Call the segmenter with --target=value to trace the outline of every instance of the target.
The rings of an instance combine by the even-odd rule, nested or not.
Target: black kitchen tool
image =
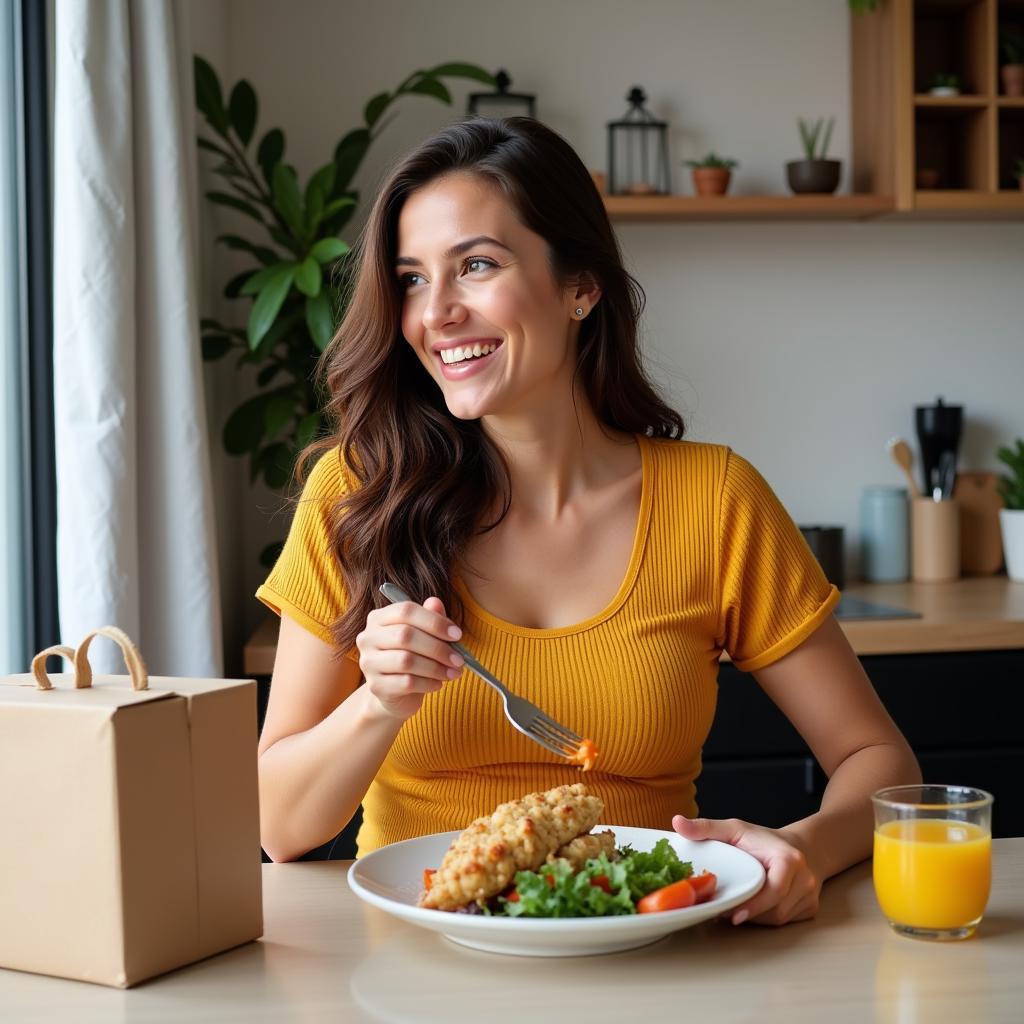
[[[915,424],[922,458],[923,478],[923,492],[925,496],[934,495],[936,488],[942,488],[943,481],[940,476],[940,463],[944,452],[953,452],[955,473],[955,460],[958,450],[962,427],[963,407],[944,404],[942,397],[938,397],[935,405],[915,407]]]

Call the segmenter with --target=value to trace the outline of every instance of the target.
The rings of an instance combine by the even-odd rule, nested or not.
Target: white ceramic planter
[[[1019,582],[1024,582],[1024,510],[1012,510],[1003,508],[999,510],[1002,539],[1007,571],[1010,579]]]

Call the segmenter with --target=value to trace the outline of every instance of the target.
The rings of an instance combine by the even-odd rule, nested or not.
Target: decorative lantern
[[[608,122],[608,158],[609,194],[647,195],[658,194],[666,195],[670,193],[667,136],[668,123],[655,118],[644,106],[647,97],[641,87],[635,85],[626,97],[631,107],[620,121]]]
[[[470,115],[480,114],[487,117],[500,118],[512,116],[520,116],[535,117],[535,95],[508,92],[512,81],[506,70],[502,69],[495,74],[497,90],[491,93],[478,92],[469,94],[467,110]]]

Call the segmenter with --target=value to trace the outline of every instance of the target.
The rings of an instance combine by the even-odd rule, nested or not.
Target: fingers
[[[785,847],[774,853],[766,867],[766,881],[761,890],[745,903],[731,910],[727,918],[734,924],[741,924],[748,919],[754,924],[777,925],[813,917],[818,908],[820,885],[808,866],[802,852],[792,847]]]
[[[742,835],[745,823],[737,819],[714,819],[696,818],[690,819],[680,814],[674,816],[672,820],[673,829],[682,837],[691,840],[698,841],[710,839],[733,844],[737,843]]]
[[[449,644],[462,633],[459,627],[446,616],[443,601],[432,596],[421,605],[411,601],[399,602],[375,610],[368,615],[365,629],[357,635],[355,642],[360,655],[359,663],[369,689],[387,712],[400,718],[406,718],[418,710],[425,695],[441,688],[445,682],[460,675],[465,661]]]
[[[463,658],[449,646],[454,633],[461,635],[461,630],[444,614],[443,605],[438,598],[429,598],[424,606],[409,602],[402,602],[372,611],[367,619],[367,627],[356,638],[356,645],[360,652],[360,664],[364,672],[416,674],[435,679],[455,678],[450,672],[451,668],[461,669]]]
[[[756,857],[766,869],[765,885],[753,897],[721,917],[738,925],[748,920],[753,923],[776,925],[812,917],[817,913],[820,894],[820,884],[802,851],[777,830],[769,829],[737,819],[690,819],[678,814],[672,818],[673,829],[684,838],[695,841],[715,840],[735,845]]]
[[[442,602],[437,597],[430,597],[422,606],[412,601],[394,603],[372,611],[367,618],[368,624],[381,625],[407,624],[446,642],[459,639],[463,633],[458,625],[446,616]]]
[[[408,675],[418,677],[430,682],[435,682],[457,678],[461,673],[462,658],[449,648],[441,657],[447,656],[445,664],[440,663],[432,656],[420,655],[407,648],[368,650],[360,660],[361,666],[366,670],[382,675]]]

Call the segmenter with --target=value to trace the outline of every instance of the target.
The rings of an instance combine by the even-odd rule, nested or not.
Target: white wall
[[[627,261],[649,296],[644,328],[647,357],[689,423],[691,438],[729,443],[760,467],[798,522],[846,525],[850,572],[856,572],[857,502],[862,485],[902,479],[886,457],[885,440],[897,433],[913,440],[913,406],[942,396],[967,408],[962,468],[996,468],[994,444],[1024,433],[1024,291],[1024,223],[911,223],[885,222],[618,225]],[[656,113],[672,123],[673,190],[689,193],[688,171],[678,162],[712,149],[740,160],[733,193],[784,192],[783,163],[800,155],[796,116],[836,116],[831,154],[848,162],[850,129],[849,24],[845,0],[490,0],[391,0],[381,3],[322,0],[194,0],[194,7],[222,12],[221,51],[204,50],[212,35],[197,34],[197,44],[229,83],[245,75],[261,97],[261,127],[283,126],[290,158],[304,175],[330,158],[336,140],[358,123],[367,98],[396,85],[413,69],[456,59],[510,70],[516,88],[538,94],[538,116],[568,138],[591,169],[605,167],[606,122],[624,114],[629,86],[642,84]],[[369,156],[355,184],[368,199],[387,163],[464,110],[470,84],[454,83],[455,107],[410,97]],[[224,593],[243,603],[247,627],[262,613],[250,596],[261,577],[254,559],[263,539],[281,532],[280,520],[268,527],[262,512],[272,497],[240,495],[242,562],[238,580],[225,580]],[[219,282],[229,276],[229,263],[219,250],[206,263]]]

